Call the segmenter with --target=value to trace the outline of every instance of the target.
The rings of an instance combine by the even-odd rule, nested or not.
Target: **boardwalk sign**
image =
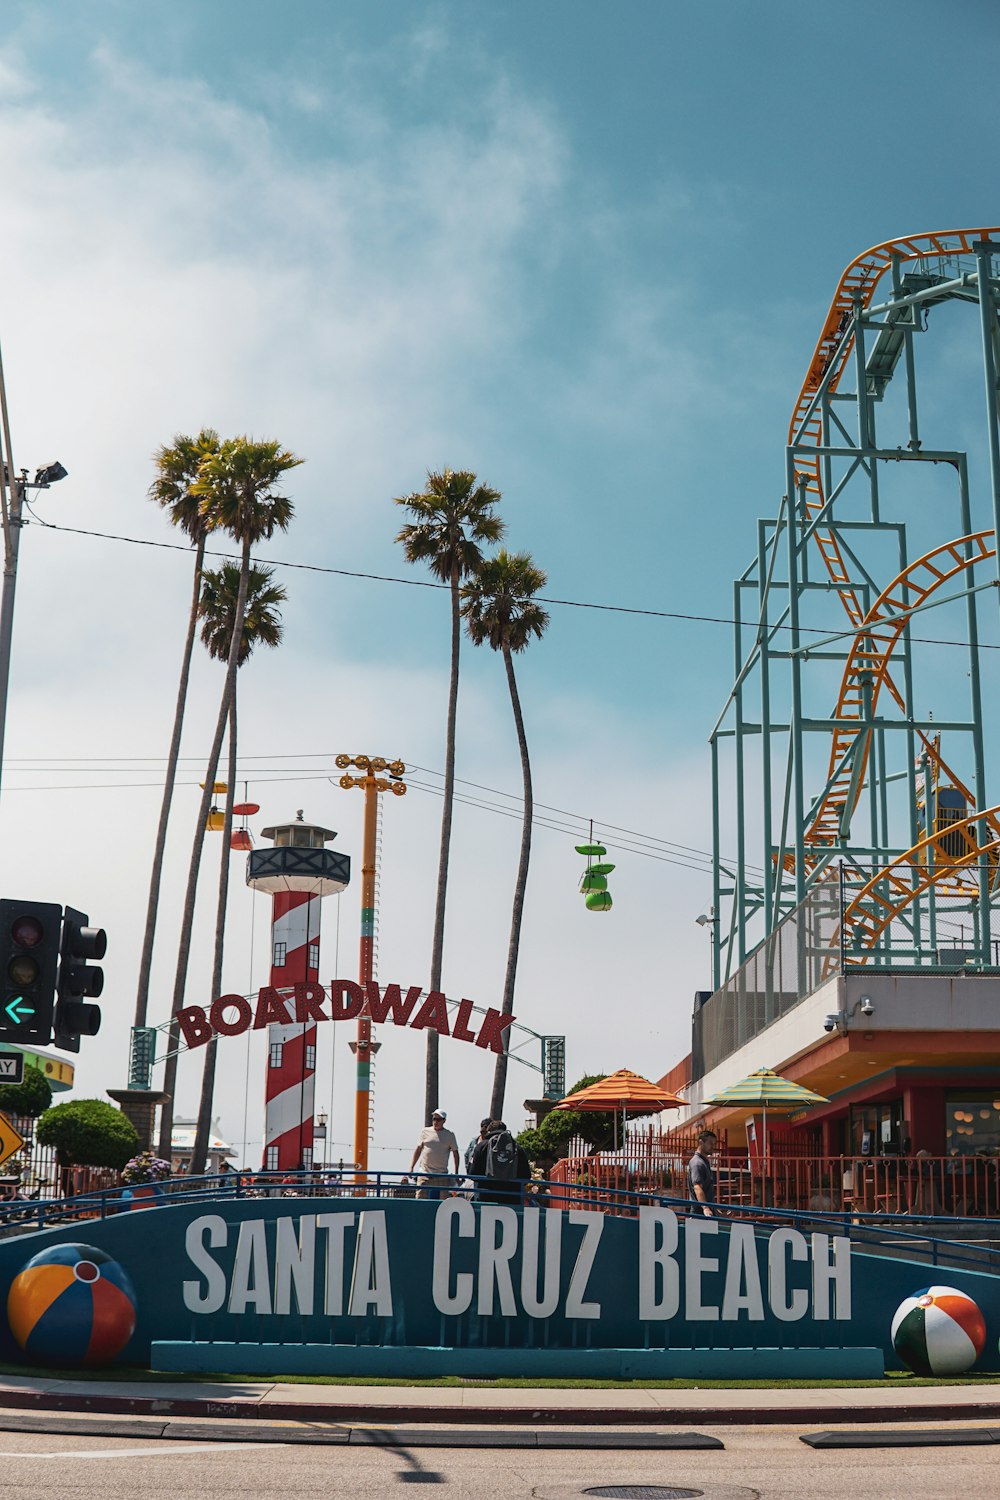
[[[203,1046],[213,1037],[232,1037],[271,1026],[347,1021],[366,1016],[374,1024],[391,1024],[416,1030],[433,1029],[439,1034],[499,1054],[504,1054],[506,1033],[516,1018],[491,1008],[476,1013],[476,1023],[471,1025],[475,1008],[469,999],[449,1003],[442,991],[424,992],[420,987],[391,984],[381,987],[371,980],[364,985],[348,980],[333,980],[326,991],[320,984],[302,983],[286,988],[263,987],[254,1005],[242,994],[226,994],[213,1001],[208,1008],[194,1005],[180,1010],[176,1018],[189,1049]]]

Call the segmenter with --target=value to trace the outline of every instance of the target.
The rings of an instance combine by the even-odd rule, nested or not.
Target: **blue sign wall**
[[[243,1199],[150,1208],[0,1242],[0,1290],[4,1296],[28,1260],[47,1247],[74,1242],[92,1246],[117,1260],[136,1289],[136,1330],[121,1359],[146,1363],[154,1341],[536,1349],[883,1348],[887,1365],[897,1366],[890,1338],[890,1321],[902,1300],[932,1282],[945,1282],[974,1298],[987,1321],[987,1347],[976,1369],[1000,1370],[1000,1278],[855,1252],[845,1237],[781,1227],[763,1232],[751,1226],[646,1207],[636,1220],[587,1211],[480,1205],[456,1198],[434,1202],[346,1197],[335,1199]],[[4,1358],[21,1356],[5,1320],[2,1332]]]

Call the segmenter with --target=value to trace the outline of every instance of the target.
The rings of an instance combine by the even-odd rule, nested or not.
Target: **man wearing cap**
[[[460,1156],[457,1139],[453,1132],[445,1127],[447,1112],[437,1107],[433,1112],[431,1125],[423,1129],[410,1166],[410,1173],[416,1172],[421,1176],[415,1197],[422,1198],[440,1199],[442,1188],[449,1186],[450,1179],[448,1175],[450,1158],[454,1158],[454,1173],[458,1172]]]

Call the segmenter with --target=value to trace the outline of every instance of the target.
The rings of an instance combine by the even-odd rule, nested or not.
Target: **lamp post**
[[[335,764],[344,772],[339,781],[343,789],[360,788],[365,794],[363,849],[359,980],[363,989],[373,977],[374,921],[378,794],[390,791],[397,796],[405,795],[406,786],[402,779],[406,769],[403,761],[388,762],[381,757],[337,755]],[[356,1045],[356,1083],[354,1155],[359,1171],[366,1171],[368,1164],[368,1145],[371,1057],[378,1046],[371,1041],[371,1022],[366,991],[365,1007],[359,1017]],[[362,771],[362,775],[347,774],[350,766]]]
[[[34,481],[29,483],[25,469],[18,476],[14,466],[2,361],[0,356],[0,426],[2,430],[2,464],[0,468],[0,514],[2,521],[4,556],[2,592],[0,596],[0,787],[2,783],[3,755],[12,641],[14,604],[22,514],[25,492],[30,488],[44,489],[66,476],[67,471],[58,461],[37,470]],[[8,486],[10,491],[9,504],[7,496]]]
[[[313,1133],[314,1142],[322,1142],[320,1168],[326,1168],[326,1148],[328,1115],[326,1111],[321,1109],[317,1115]]]

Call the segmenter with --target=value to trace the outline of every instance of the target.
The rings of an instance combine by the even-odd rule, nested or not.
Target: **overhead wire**
[[[706,862],[712,859],[710,852],[597,819],[599,828],[620,836],[613,839],[600,835],[610,846],[694,869],[702,867],[663,851],[672,851]],[[458,802],[520,820],[521,798],[504,791],[456,777],[460,785],[468,786],[514,803],[515,807],[506,807],[487,798],[477,798],[455,794]],[[580,838],[590,817],[536,801],[535,807],[556,817],[534,816],[534,824]],[[128,790],[159,788],[160,782],[117,782],[46,784],[8,787],[10,792],[28,791]],[[250,779],[255,784],[283,784],[332,779],[327,768],[308,768],[293,775],[271,776],[255,771]],[[429,794],[443,796],[443,789],[408,777],[408,784]],[[108,774],[121,774],[123,757],[114,761]],[[434,777],[440,777],[441,773],[415,765],[413,769]],[[194,786],[201,783],[178,778],[176,786]],[[60,763],[54,768],[64,775],[74,769]],[[300,757],[275,755],[266,759],[291,759]],[[163,758],[138,757],[142,763]],[[98,761],[96,757],[89,760],[91,771]],[[756,870],[760,867],[747,864],[747,868]],[[33,762],[33,769],[43,769]],[[307,758],[315,758],[315,751]]]
[[[748,630],[752,628],[747,622],[730,617],[661,610],[643,607],[538,595],[538,601],[548,605],[691,623],[708,623],[726,625],[741,625]],[[447,591],[450,585],[429,579],[412,578],[283,559],[268,558],[255,555],[252,561],[260,565],[404,586]],[[33,523],[47,530],[138,546],[189,553],[191,548],[182,544],[62,525],[43,520],[36,515]],[[967,648],[972,644],[967,640],[910,635],[911,641],[922,644]],[[831,628],[777,623],[768,627],[771,632],[796,630],[799,634],[828,635]],[[206,548],[205,556],[238,562],[237,554],[217,549]],[[979,641],[978,649],[1000,651],[1000,644]]]

